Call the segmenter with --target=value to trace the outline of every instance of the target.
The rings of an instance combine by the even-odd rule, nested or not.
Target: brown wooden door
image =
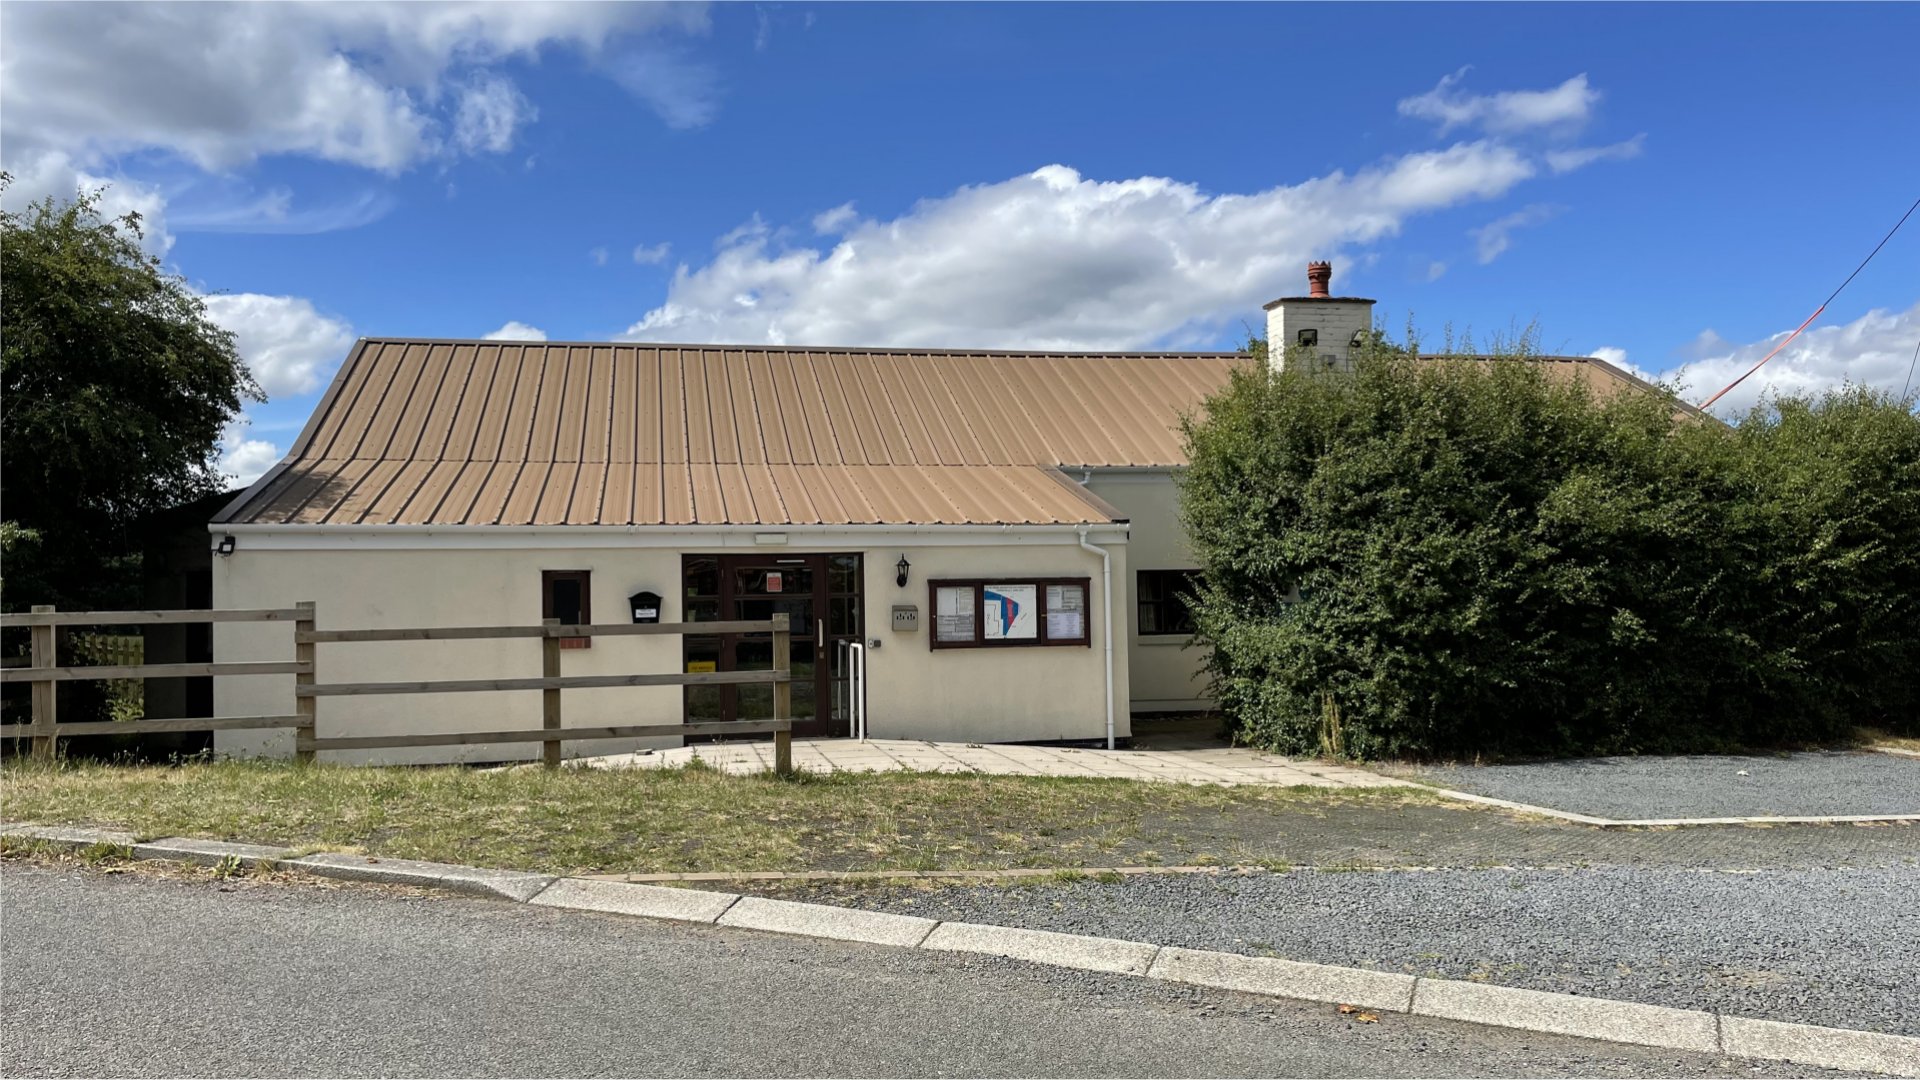
[[[860,555],[794,554],[756,554],[687,556],[682,559],[687,621],[764,620],[777,613],[787,613],[792,631],[792,713],[795,734],[805,737],[838,736],[848,734],[847,684],[841,667],[846,654],[837,642],[860,639]],[[719,634],[685,636],[684,657],[688,671],[752,671],[772,668],[771,642],[766,635]],[[759,719],[772,716],[771,685],[687,687],[686,710],[689,721]]]

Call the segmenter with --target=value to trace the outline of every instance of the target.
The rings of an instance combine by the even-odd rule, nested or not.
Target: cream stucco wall
[[[997,741],[1101,739],[1106,729],[1100,558],[1081,549],[1071,528],[1017,536],[976,533],[948,539],[938,534],[850,530],[834,536],[793,533],[787,546],[757,549],[764,554],[861,551],[864,557],[869,732],[872,737]],[[755,550],[752,533],[692,538],[683,546],[610,540],[583,545],[578,532],[554,548],[530,532],[524,540],[414,537],[375,528],[360,542],[336,532],[302,548],[317,532],[243,533],[234,555],[214,561],[214,594],[217,607],[279,607],[313,599],[320,629],[530,624],[539,622],[541,570],[590,570],[594,621],[626,622],[626,596],[645,587],[664,595],[662,621],[682,618],[681,554]],[[927,581],[939,577],[1001,578],[1087,576],[1092,646],[931,650]],[[323,683],[539,676],[540,648],[534,639],[491,641],[325,644],[318,646],[317,677]],[[323,698],[318,705],[321,737],[538,727],[538,691]],[[679,723],[683,713],[680,687],[565,690],[565,720],[570,725]],[[561,670],[568,675],[672,672],[681,666],[678,636],[597,638],[591,649],[564,651]],[[217,678],[214,699],[218,716],[292,713],[292,676]],[[352,762],[498,761],[534,758],[538,743],[327,753],[322,758]],[[291,654],[291,628],[280,624],[222,623],[215,626],[215,656],[221,660],[286,660]],[[215,750],[221,754],[291,756],[292,732],[216,732]],[[1128,651],[1114,651],[1116,735],[1128,735]],[[1094,537],[1112,551],[1116,597],[1126,597],[1126,534],[1111,528]],[[649,744],[629,739],[566,744],[568,754],[623,752]],[[921,607],[921,630],[893,632],[890,607],[899,602]],[[904,553],[913,565],[908,588],[896,587],[894,565]],[[1116,617],[1129,606],[1117,598]]]
[[[1129,573],[1124,600],[1115,614],[1124,611],[1132,708],[1139,712],[1206,710],[1214,707],[1202,669],[1203,655],[1185,636],[1140,636],[1134,574],[1142,570],[1192,569],[1197,566],[1180,523],[1178,491],[1170,470],[1091,471],[1088,489],[1124,513],[1131,520],[1128,548]]]
[[[1045,546],[986,546],[877,549],[866,558],[868,639],[882,642],[869,656],[869,737],[997,742],[1103,739],[1106,729],[1101,558],[1070,542]],[[928,583],[939,578],[997,578],[1013,581],[1026,577],[1084,577],[1089,579],[1089,646],[932,649]],[[1116,739],[1129,736],[1128,651],[1117,647],[1113,654]],[[1123,640],[1128,543],[1109,543],[1115,599],[1115,641]],[[892,632],[888,612],[895,603],[920,607],[920,631]],[[894,565],[904,553],[912,564],[908,587],[896,587]]]

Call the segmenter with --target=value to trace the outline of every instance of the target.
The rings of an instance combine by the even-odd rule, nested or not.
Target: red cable
[[[1920,206],[1920,198],[1915,201],[1869,254],[1805,322],[1749,370],[1706,401],[1699,408],[1704,411],[1750,376],[1782,350],[1822,313],[1825,309],[1859,274],[1891,239]]]
[[[1784,340],[1749,370],[1703,403],[1699,408],[1703,411],[1709,408],[1719,399],[1757,371],[1783,349],[1824,311],[1826,306],[1824,303]]]

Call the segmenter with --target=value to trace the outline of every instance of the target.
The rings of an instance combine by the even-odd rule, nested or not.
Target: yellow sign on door
[[[716,671],[716,661],[687,661],[686,668],[687,673],[712,673]]]

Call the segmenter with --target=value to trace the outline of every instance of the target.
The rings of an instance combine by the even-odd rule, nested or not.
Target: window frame
[[[1179,604],[1188,612],[1188,622],[1192,622],[1191,607],[1177,600],[1177,592],[1171,590],[1160,596],[1148,598],[1143,584],[1149,575],[1177,575],[1182,580],[1177,589],[1191,589],[1196,576],[1204,572],[1199,568],[1149,568],[1136,571],[1135,580],[1135,634],[1142,639],[1161,639],[1191,637],[1197,632],[1197,628],[1185,630],[1159,630],[1149,631],[1145,630],[1144,606],[1148,604],[1161,605]]]
[[[1086,577],[978,577],[928,579],[928,642],[931,650],[989,648],[1082,647],[1091,648],[1091,579]],[[1032,639],[990,640],[985,637],[984,590],[994,586],[1030,586],[1036,589],[1036,636]],[[972,588],[974,604],[974,637],[972,641],[944,641],[940,639],[938,621],[938,593],[941,588]],[[1046,594],[1050,586],[1078,587],[1082,592],[1082,635],[1071,639],[1054,639],[1049,636]]]
[[[580,621],[573,625],[591,625],[591,571],[585,569],[573,570],[541,570],[541,619],[556,618],[553,585],[559,581],[569,580],[578,582],[580,592]],[[587,649],[592,647],[592,637],[564,637],[559,639],[561,649]]]

